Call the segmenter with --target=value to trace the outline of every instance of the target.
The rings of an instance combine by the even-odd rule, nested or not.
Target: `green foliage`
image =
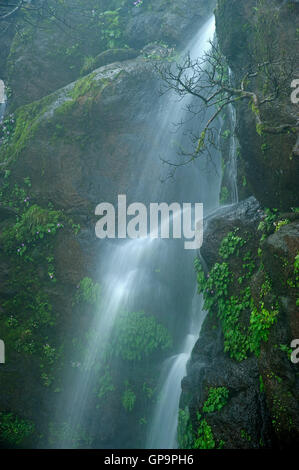
[[[224,139],[228,139],[231,135],[231,131],[228,129],[222,132],[222,136]]]
[[[97,395],[98,398],[101,399],[105,397],[115,390],[115,386],[113,385],[112,378],[109,366],[106,366],[106,367],[98,382]]]
[[[255,263],[252,257],[252,255],[250,251],[247,251],[243,257],[243,259],[244,263],[243,263],[242,267],[245,273],[244,277],[249,278],[251,277],[253,273],[255,268],[256,268]]]
[[[198,413],[197,415],[198,423],[197,434],[194,443],[194,449],[214,449],[216,445],[213,434],[211,426],[209,426],[206,420]]]
[[[144,383],[142,389],[147,398],[150,399],[154,396],[155,390],[146,383]]]
[[[60,220],[62,216],[61,212],[52,210],[44,209],[35,204],[24,211],[14,226],[9,228],[4,231],[1,237],[6,251],[11,252],[15,251],[20,256],[24,256],[24,255],[28,249],[34,247],[42,238],[55,235],[57,231],[64,227]]]
[[[228,259],[231,255],[236,254],[238,257],[239,253],[239,249],[247,242],[237,235],[236,236],[237,230],[234,230],[234,232],[229,232],[226,237],[222,240],[221,245],[219,251],[219,255],[224,259]]]
[[[240,320],[240,316],[244,309],[248,308],[250,303],[250,293],[249,289],[243,290],[243,292],[241,297],[232,296],[226,300],[222,300],[219,305],[218,315],[220,319],[224,336],[224,351],[229,353],[231,357],[238,361],[246,359],[249,347],[245,327],[242,326]]]
[[[167,329],[162,324],[158,323],[154,316],[148,316],[141,312],[133,312],[129,313],[122,313],[118,318],[115,327],[115,331],[111,343],[110,353],[123,359],[129,361],[139,361],[144,358],[159,350],[161,351],[168,350],[172,344],[172,339]]]
[[[0,145],[5,147],[9,142],[14,132],[15,124],[15,118],[13,114],[10,114],[6,119],[5,118],[1,124],[0,122]]]
[[[193,432],[192,425],[190,421],[190,416],[189,411],[187,406],[184,410],[181,409],[179,410],[178,423],[177,437],[178,441],[179,449],[191,449],[193,448],[194,438]]]
[[[233,287],[236,291],[236,283],[240,285],[251,280],[256,266],[251,252],[247,251],[243,257],[242,269],[245,275],[235,275],[229,271],[229,263],[215,263],[207,276],[203,272],[200,261],[196,259],[194,263],[197,276],[198,292],[203,293],[204,303],[204,310],[215,311],[220,320],[224,338],[224,351],[229,353],[230,357],[238,361],[246,359],[251,352],[259,357],[261,343],[268,341],[270,329],[277,320],[279,311],[277,305],[270,305],[270,308],[266,308],[264,299],[271,293],[272,289],[270,279],[266,278],[261,287],[259,305],[255,305],[252,298],[250,286],[243,288],[238,295],[229,295],[229,292]],[[228,234],[222,241],[219,251],[219,255],[226,259],[238,254],[241,247],[247,242],[237,235],[235,231]],[[272,224],[275,216],[269,210],[264,221],[265,225]],[[248,321],[244,321],[246,314]]]
[[[53,382],[61,361],[62,347],[57,348],[54,337],[50,337],[52,328],[55,326],[58,314],[53,309],[50,298],[51,293],[50,289],[52,284],[56,282],[55,273],[54,244],[55,236],[65,225],[69,225],[68,220],[61,211],[54,210],[53,206],[50,202],[47,208],[31,203],[31,183],[30,178],[24,176],[22,185],[10,183],[11,177],[10,170],[6,170],[1,192],[2,203],[10,206],[16,214],[15,223],[11,218],[1,234],[1,242],[6,252],[10,254],[11,264],[10,275],[7,281],[9,287],[15,294],[3,301],[2,306],[5,312],[5,317],[0,320],[1,329],[5,335],[7,346],[8,361],[13,351],[23,355],[35,356],[34,360],[39,368],[41,381],[44,386],[49,387]]]
[[[84,59],[83,65],[80,71],[80,74],[83,75],[86,73],[87,73],[92,70],[95,66],[96,61],[95,57],[89,56],[85,56]]]
[[[289,360],[291,360],[292,350],[293,349],[288,346],[284,344],[280,344],[279,347],[282,352],[286,353]]]
[[[279,229],[282,227],[290,223],[290,220],[288,219],[282,219],[284,220],[280,220],[275,223],[275,231],[281,230]]]
[[[11,445],[20,445],[24,440],[24,439],[33,434],[34,430],[34,424],[30,421],[19,418],[11,413],[0,412],[0,439],[5,442]]]
[[[212,387],[209,389],[209,393],[208,397],[203,406],[202,411],[208,413],[219,411],[226,405],[229,393],[228,389],[225,387]]]
[[[299,276],[299,253],[298,253],[295,258],[294,265],[294,275],[296,283],[298,286]]]
[[[267,208],[265,210],[265,214],[264,219],[263,221],[259,223],[258,230],[262,231],[264,234],[268,235],[274,232],[275,223],[277,219],[277,209],[271,209]]]
[[[203,149],[204,151],[205,145],[206,133],[207,131],[205,130],[203,131],[202,131],[201,135],[198,141],[197,147],[195,153],[195,154],[199,154]]]
[[[247,430],[242,429],[241,432],[241,437],[242,439],[247,441],[250,442],[251,440],[251,436],[245,431]]]
[[[136,399],[136,395],[132,389],[131,388],[128,381],[126,381],[125,384],[125,390],[122,396],[122,402],[123,406],[127,412],[131,412],[133,409],[135,405]]]
[[[196,432],[194,432],[190,418],[188,407],[179,410],[178,425],[178,443],[180,449],[212,449],[216,447],[216,442],[215,442],[211,426],[207,422],[205,418],[205,414],[220,411],[227,403],[229,392],[226,387],[211,387],[209,390],[208,398],[203,404],[201,412],[203,415],[197,412]],[[221,448],[224,446],[224,442],[220,441],[217,448]]]
[[[80,282],[77,287],[77,291],[74,300],[74,304],[87,303],[93,305],[95,305],[99,302],[101,294],[101,286],[97,282],[93,282],[92,278],[84,277]]]
[[[254,305],[253,307],[250,318],[249,336],[250,338],[249,346],[251,351],[255,353],[255,355],[259,356],[260,350],[260,345],[261,341],[267,342],[269,335],[269,331],[271,327],[277,320],[277,316],[279,312],[278,308],[272,307],[270,311],[265,308],[263,302],[260,303],[260,307],[258,310]]]

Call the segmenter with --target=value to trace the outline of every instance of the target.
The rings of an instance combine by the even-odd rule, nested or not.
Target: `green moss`
[[[22,187],[10,181],[13,175],[9,175],[2,189],[1,196],[3,203],[7,202],[16,211],[16,221],[11,219],[1,234],[2,247],[10,257],[10,268],[7,286],[14,294],[3,301],[2,306],[5,314],[0,319],[0,328],[5,337],[7,349],[7,362],[11,361],[13,357],[20,355],[23,359],[27,358],[37,366],[42,384],[47,387],[52,385],[61,366],[61,362],[63,347],[57,344],[59,340],[54,333],[58,314],[54,310],[51,300],[51,292],[56,283],[55,270],[54,247],[55,237],[58,231],[70,226],[70,222],[61,211],[54,210],[51,204],[46,208],[31,203],[31,179],[24,177]]]
[[[132,389],[128,381],[126,381],[125,384],[125,390],[122,396],[122,403],[124,408],[127,412],[131,412],[133,409],[135,405],[136,399],[136,395]]]
[[[28,146],[38,130],[41,127],[45,113],[50,105],[55,99],[55,95],[50,95],[40,100],[24,106],[18,109],[15,113],[15,127],[8,142],[4,147],[0,149],[0,161],[5,162],[11,162],[18,158],[22,151]]]
[[[14,115],[14,126],[11,130],[9,137],[5,136],[5,145],[0,148],[0,161],[12,163],[21,155],[22,151],[29,146],[39,130],[51,123],[53,119],[50,114],[51,108],[55,103],[54,115],[54,126],[52,136],[52,141],[61,136],[64,131],[65,119],[69,119],[77,106],[84,106],[87,112],[94,100],[111,82],[107,79],[95,80],[95,74],[93,73],[77,81],[64,98],[62,104],[55,106],[56,101],[62,97],[61,92],[57,92],[37,101],[19,108]],[[82,120],[86,120],[85,112],[82,112]],[[81,103],[80,98],[84,98]]]

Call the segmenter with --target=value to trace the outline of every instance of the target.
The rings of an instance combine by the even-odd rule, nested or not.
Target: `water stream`
[[[0,125],[3,121],[4,116],[6,109],[6,102],[7,100],[5,92],[5,85],[3,81],[3,80],[0,79]]]
[[[161,374],[160,383],[160,397],[155,409],[147,440],[147,448],[154,449],[172,449],[177,448],[177,431],[179,404],[181,392],[181,382],[186,373],[186,366],[199,335],[206,313],[203,309],[203,299],[195,292],[192,305],[192,313],[190,319],[189,331],[180,353],[166,361]],[[230,186],[230,195],[232,203],[226,206],[219,206],[219,202],[215,196],[213,199],[213,205],[209,205],[209,211],[206,211],[205,218],[205,225],[209,219],[216,217],[234,204],[238,202],[237,175],[237,150],[238,142],[235,134],[236,124],[236,111],[231,103],[228,108],[231,131],[228,164],[227,162],[228,179]],[[217,185],[213,188],[217,191]]]

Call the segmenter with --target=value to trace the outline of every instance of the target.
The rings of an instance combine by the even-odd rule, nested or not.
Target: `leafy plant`
[[[122,359],[130,361],[138,361],[148,356],[157,350],[166,350],[170,348],[172,344],[172,339],[167,329],[162,324],[158,323],[154,316],[148,316],[141,312],[132,312],[128,313],[124,313],[119,316],[115,327],[115,331],[111,343],[110,353],[114,355],[122,357]]]
[[[193,432],[192,425],[190,421],[190,416],[189,411],[187,406],[184,410],[182,409],[179,410],[178,423],[177,437],[180,450],[181,449],[191,449],[193,448],[194,438]]]
[[[136,395],[132,389],[131,389],[128,381],[125,382],[125,387],[126,387],[122,397],[122,402],[123,406],[127,412],[131,412],[133,410],[135,403],[136,399]]]
[[[277,316],[279,312],[278,308],[271,307],[270,311],[266,309],[263,302],[261,302],[259,310],[254,306],[251,313],[250,320],[249,334],[250,338],[249,346],[251,351],[255,353],[255,355],[259,356],[260,350],[260,345],[261,341],[267,341],[268,339],[270,327],[277,321]]]
[[[219,254],[223,259],[227,259],[232,255],[234,254],[238,255],[239,253],[239,249],[247,242],[237,235],[236,236],[237,230],[233,231],[235,232],[229,232],[226,237],[222,240],[221,245],[219,250]]]
[[[11,445],[19,445],[23,442],[25,438],[33,434],[35,427],[33,423],[27,420],[18,417],[11,413],[0,412],[0,439],[5,442],[9,443]]]
[[[199,423],[198,426],[197,433],[194,444],[194,449],[211,449],[215,448],[216,444],[214,438],[211,426],[209,426],[206,420],[205,420],[198,412],[197,417]]]
[[[100,299],[101,291],[101,287],[98,283],[93,281],[92,279],[88,277],[84,277],[80,282],[78,286],[77,287],[77,291],[75,295],[74,302],[75,304],[84,303],[92,304],[93,305],[98,303]]]
[[[220,411],[227,402],[228,397],[229,393],[228,389],[225,387],[212,387],[209,389],[209,393],[208,397],[203,406],[202,411],[207,413],[211,413],[216,411]]]
[[[97,397],[100,399],[106,397],[109,393],[114,391],[115,387],[112,381],[112,378],[109,366],[106,366],[106,368],[104,372],[101,376],[99,380],[97,392]]]

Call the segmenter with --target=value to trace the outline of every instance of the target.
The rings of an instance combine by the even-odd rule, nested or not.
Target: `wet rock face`
[[[211,15],[216,4],[216,1],[206,2],[193,0],[189,0],[166,2],[162,0],[158,0],[154,2],[145,2],[145,4],[151,4],[149,9],[136,8],[133,13],[126,26],[126,36],[131,47],[140,48],[146,44],[155,40],[159,40],[167,43],[173,45],[187,41],[198,26],[201,23]]]
[[[201,254],[208,266],[212,266],[215,263],[218,256],[218,249],[223,238],[228,231],[233,230],[238,226],[249,227],[260,220],[260,204],[253,196],[243,201],[227,208],[221,208],[219,212],[219,216],[215,217],[213,216],[205,221],[204,232],[204,242],[201,250]]]
[[[212,431],[217,446],[223,440],[225,448],[259,448],[266,447],[293,448],[298,440],[298,365],[292,363],[288,352],[291,341],[299,337],[298,310],[296,306],[296,283],[294,271],[294,262],[299,249],[299,228],[297,216],[293,214],[293,220],[265,238],[259,245],[261,234],[257,229],[264,216],[257,201],[252,197],[236,205],[225,209],[206,222],[204,242],[201,251],[208,272],[217,263],[223,262],[219,256],[219,248],[224,237],[230,232],[237,229],[238,235],[246,239],[246,250],[260,253],[255,259],[255,268],[249,280],[249,285],[254,305],[260,305],[261,299],[267,305],[278,305],[279,314],[276,322],[271,327],[267,341],[261,341],[260,355],[248,354],[247,358],[238,362],[230,357],[229,352],[225,352],[224,333],[216,308],[212,307],[207,316],[189,362],[186,376],[183,381],[180,408],[188,410],[192,427],[195,431],[198,426],[197,414],[201,412],[211,387],[225,387],[228,391],[228,400],[225,406],[219,411],[206,414],[205,417]],[[227,260],[232,275],[239,273],[244,263],[243,256],[239,257],[235,255]],[[237,283],[231,286],[227,296],[240,296],[241,289]],[[243,313],[240,318],[241,323],[248,325],[249,318]],[[268,294],[264,295],[266,289]]]
[[[237,134],[240,145],[240,152],[238,166],[239,171],[238,180],[240,194],[245,194],[244,181],[248,188],[247,195],[253,194],[265,207],[277,207],[283,210],[298,206],[298,193],[297,184],[299,168],[296,143],[298,139],[296,131],[277,134],[257,133],[255,117],[247,101],[237,105]],[[257,2],[251,0],[243,3],[237,0],[227,1],[223,0],[218,2],[216,14],[217,33],[221,49],[226,57],[234,75],[235,83],[240,83],[251,61],[250,52],[255,41],[259,43],[260,47],[267,47],[267,26],[264,27],[264,32],[256,33],[255,29],[257,20],[255,7]],[[290,57],[294,57],[294,45],[296,41],[296,35],[294,18],[299,15],[299,4],[293,1],[281,2],[274,0],[269,0],[266,4],[264,21],[266,26],[268,19],[271,24],[272,32],[274,36],[272,48],[275,53],[275,60],[283,60],[285,54]],[[271,126],[279,126],[285,123],[295,127],[298,119],[297,105],[291,103],[291,81],[296,77],[289,67],[290,73],[284,92],[280,94],[278,99],[261,108],[263,121]],[[250,89],[260,95],[266,83],[259,79],[250,82]],[[294,58],[294,63],[298,63],[298,59]],[[279,38],[278,45],[275,38]]]
[[[199,340],[195,347],[192,358],[188,367],[188,374],[182,383],[182,396],[180,406],[183,410],[188,405],[191,418],[195,423],[197,411],[201,409],[208,395],[208,390],[212,387],[226,387],[229,391],[229,401],[220,411],[209,414],[208,423],[212,428],[214,437],[217,442],[223,441],[226,449],[260,448],[262,441],[267,448],[272,440],[269,431],[270,419],[266,409],[265,399],[261,394],[259,388],[259,373],[257,361],[253,358],[248,359],[241,364],[235,363],[223,354],[223,342],[216,324],[212,319],[207,318]],[[244,439],[242,431],[246,431],[249,439]],[[193,397],[189,402],[188,397]]]
[[[103,31],[106,27],[107,31],[111,26],[103,26],[101,16],[97,20],[93,8],[93,1],[88,1],[83,11],[79,0],[68,0],[69,6],[64,24],[46,19],[40,21],[40,28],[34,29],[26,23],[21,24],[21,31],[15,35],[10,52],[7,58],[4,73],[8,78],[9,84],[13,91],[13,95],[10,104],[11,110],[41,98],[75,80],[78,76],[98,67],[120,60],[126,60],[138,55],[131,50],[140,50],[147,44],[151,42],[164,42],[173,46],[184,43],[201,24],[211,15],[216,2],[211,2],[191,0],[165,2],[162,0],[146,1],[139,7],[134,7],[133,3],[120,9],[117,14],[119,28],[111,33],[116,39],[113,44],[108,41]],[[106,4],[108,10],[113,9],[113,5]]]
[[[259,362],[259,366],[263,373],[267,403],[271,413],[276,438],[280,447],[293,448],[297,445],[299,436],[298,401],[299,390],[298,371],[298,364],[292,364],[287,353],[282,356],[279,352],[279,348],[290,344],[290,340],[299,338],[299,325],[298,306],[296,306],[296,283],[294,271],[294,264],[295,258],[299,251],[299,222],[295,221],[282,227],[271,236],[267,238],[262,246],[262,259],[266,270],[271,277],[274,288],[280,298],[281,311],[279,322],[274,327],[268,342],[263,345]]]
[[[215,311],[211,311],[207,315],[187,368],[187,376],[182,383],[182,395],[180,405],[181,410],[188,406],[191,419],[192,427],[196,430],[196,415],[202,408],[211,387],[225,387],[229,392],[228,403],[219,411],[208,414],[207,421],[212,430],[216,446],[223,440],[225,448],[261,448],[261,441],[267,448],[270,444],[271,440],[269,423],[270,419],[266,409],[265,398],[260,392],[258,363],[256,357],[251,357],[241,362],[233,361],[224,350],[224,341],[222,329]],[[222,210],[216,215],[206,222],[204,241],[201,252],[209,271],[219,259],[218,251],[222,240],[231,230],[239,229],[238,234],[245,233],[255,234],[260,217],[260,207],[255,198],[252,197],[240,203]]]
[[[9,147],[5,151],[6,158],[11,159],[15,178],[22,180],[25,174],[30,177],[37,200],[44,201],[52,201],[56,206],[77,214],[83,213],[92,214],[97,204],[105,200],[115,201],[118,194],[129,192],[130,182],[142,161],[142,155],[138,153],[138,148],[150,141],[151,132],[150,121],[144,119],[150,108],[153,113],[152,99],[158,84],[153,72],[153,64],[141,59],[115,64],[98,69],[93,73],[57,92],[41,101],[20,109],[16,114],[17,126],[24,120],[24,131],[14,138]],[[26,118],[32,121],[28,128],[25,125]]]

